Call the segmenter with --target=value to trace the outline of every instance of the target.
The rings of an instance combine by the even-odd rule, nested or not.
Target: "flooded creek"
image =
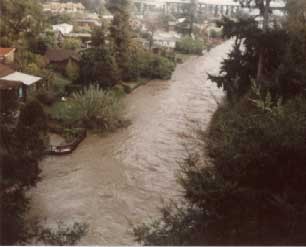
[[[179,167],[177,162],[185,153],[185,138],[196,125],[200,124],[202,128],[206,128],[217,106],[217,102],[221,100],[223,96],[222,90],[217,88],[215,84],[207,80],[207,73],[218,73],[221,62],[231,48],[232,42],[228,41],[200,57],[192,57],[183,64],[178,65],[170,81],[152,81],[145,85],[138,88],[124,99],[125,111],[126,118],[133,123],[128,127],[102,137],[97,135],[91,134],[84,140],[73,154],[64,156],[48,156],[40,164],[42,171],[42,180],[31,192],[32,199],[30,217],[46,218],[46,224],[51,224],[57,221],[72,223],[77,221],[89,224],[89,232],[82,240],[80,244],[89,245],[118,245],[135,244],[131,232],[132,226],[157,215],[163,200],[180,197],[180,188],[176,180],[176,174]]]

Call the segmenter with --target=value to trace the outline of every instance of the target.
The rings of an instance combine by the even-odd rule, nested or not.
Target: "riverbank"
[[[207,79],[207,73],[217,73],[221,62],[231,47],[232,42],[226,42],[201,57],[193,57],[187,60],[184,64],[178,65],[172,79],[168,81],[152,81],[136,89],[124,98],[126,109],[125,116],[132,121],[131,125],[114,133],[108,134],[103,138],[98,135],[90,134],[73,154],[61,157],[48,157],[41,162],[42,180],[31,192],[32,199],[30,217],[47,218],[46,224],[51,224],[60,220],[68,223],[77,221],[89,224],[89,233],[82,240],[80,244],[89,245],[97,244],[102,245],[118,245],[135,244],[131,234],[132,226],[158,214],[158,208],[161,204],[161,200],[175,199],[180,196],[180,188],[176,182],[177,162],[185,153],[186,136],[190,134],[195,125],[200,124],[203,128],[207,126],[217,106],[216,100],[222,100],[223,92]]]

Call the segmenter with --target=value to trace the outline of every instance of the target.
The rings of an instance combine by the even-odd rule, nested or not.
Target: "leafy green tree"
[[[54,13],[50,14],[46,13],[46,22],[50,24],[51,25],[56,25],[64,23],[72,23],[72,19],[71,15],[63,13],[59,14],[52,14]]]
[[[72,50],[80,49],[81,47],[81,41],[79,39],[73,38],[67,38],[69,39],[65,39],[63,43],[63,48],[66,49],[74,49]]]
[[[263,32],[264,34],[268,32],[270,25],[270,15],[272,10],[271,9],[271,4],[272,0],[238,0],[242,7],[252,7],[254,6],[259,9],[260,13],[260,14],[263,18]],[[264,56],[265,52],[265,48],[264,46],[260,48],[258,61],[256,79],[258,82],[262,80],[263,72],[265,66],[264,62],[265,58]],[[279,0],[282,1],[284,0]]]
[[[128,71],[128,66],[130,62],[130,54],[129,50],[131,38],[130,30],[129,17],[128,9],[129,7],[129,0],[114,0],[110,2],[109,8],[113,13],[114,17],[110,29],[110,34],[114,49],[114,55],[117,62],[121,77],[122,81],[123,80],[127,79]]]
[[[305,36],[306,26],[306,19],[305,15],[306,7],[306,3],[305,1],[293,0],[289,0],[287,1],[287,5],[286,7],[288,15],[287,20],[288,29],[293,33],[297,33],[304,34]]]
[[[79,80],[81,84],[85,85],[94,84],[98,84],[104,88],[109,88],[115,85],[119,80],[120,76],[118,71],[118,67],[114,57],[113,57],[110,49],[104,48],[92,48],[86,50],[82,53],[82,57],[80,65],[80,76]]]
[[[228,58],[223,61],[221,69],[223,73],[219,76],[210,76],[211,79],[217,83],[219,87],[223,87],[229,97],[233,102],[248,92],[252,84],[252,79],[256,79],[258,74],[258,62],[263,46],[265,51],[264,56],[264,67],[261,78],[260,83],[263,93],[270,91],[273,97],[278,94],[286,98],[302,93],[305,86],[305,73],[303,72],[305,67],[305,59],[303,59],[303,44],[296,36],[289,33],[286,29],[282,28],[270,29],[266,32],[258,28],[257,23],[252,19],[240,19],[236,22],[225,18],[221,23],[223,27],[223,32],[226,37],[235,38],[235,42],[234,47]]]
[[[103,24],[99,27],[97,27],[93,30],[92,35],[91,41],[92,41],[91,45],[95,47],[101,47],[101,48],[105,47],[107,42],[106,42],[108,38],[108,31],[109,31],[107,27],[106,23],[101,23]]]
[[[194,29],[194,25],[198,20],[198,0],[190,0],[189,2],[182,5],[182,9],[183,13],[178,17],[185,18],[184,22],[177,24],[176,30],[185,35],[187,35],[191,37],[195,30]]]
[[[0,156],[0,171],[1,175],[0,184],[0,206],[1,210],[0,237],[0,243],[3,245],[15,245],[27,239],[27,230],[25,225],[24,218],[28,208],[29,200],[25,194],[29,187],[34,186],[39,179],[39,175],[40,171],[38,165],[38,159],[41,158],[45,147],[43,140],[46,130],[46,126],[45,117],[41,107],[38,103],[29,102],[21,111],[17,126],[16,128],[12,128],[12,123],[14,123],[14,119],[1,118],[0,130],[0,145],[1,149]]]
[[[80,71],[80,69],[78,65],[74,63],[70,60],[66,66],[65,71],[66,74],[68,78],[72,81],[77,81],[79,77]]]
[[[194,31],[194,23],[195,23],[197,19],[198,1],[196,0],[190,0],[190,3],[188,7],[188,12],[186,21],[189,27],[188,29],[188,33],[190,37],[191,37]]]
[[[37,0],[26,0],[22,1],[16,0],[2,0],[0,3],[0,37],[1,35],[0,44],[3,47],[29,47],[31,43],[44,29],[45,22],[42,13],[41,3]]]
[[[191,54],[202,55],[202,53],[204,49],[204,42],[200,40],[191,38],[192,37],[183,37],[183,38],[176,42],[176,51],[186,54]]]
[[[16,137],[22,146],[22,148],[27,154],[29,156],[36,160],[40,159],[42,157],[46,147],[47,123],[47,119],[43,109],[41,105],[38,101],[34,100],[29,100],[26,104],[21,111],[16,131]]]

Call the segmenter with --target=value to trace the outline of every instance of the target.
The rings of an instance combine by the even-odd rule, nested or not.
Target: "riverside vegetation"
[[[120,99],[124,93],[123,83],[137,81],[141,82],[143,77],[150,79],[158,78],[163,79],[169,79],[175,67],[174,61],[169,57],[157,55],[145,50],[132,39],[133,35],[129,25],[129,1],[125,0],[110,1],[107,7],[114,16],[112,23],[103,25],[92,33],[92,48],[81,51],[81,62],[79,68],[70,62],[64,70],[63,74],[59,74],[50,66],[46,66],[43,55],[48,48],[58,48],[52,32],[46,31],[57,21],[70,19],[65,16],[56,17],[42,14],[41,0],[1,0],[0,29],[0,47],[16,47],[16,65],[19,71],[42,77],[51,86],[46,90],[42,90],[32,96],[21,110],[20,117],[16,117],[13,113],[17,111],[16,99],[13,95],[1,100],[1,113],[1,132],[0,140],[1,150],[0,157],[1,181],[0,194],[1,222],[0,243],[4,245],[11,245],[31,243],[35,242],[44,244],[69,245],[74,244],[86,233],[87,225],[79,222],[69,227],[60,222],[57,229],[46,229],[40,225],[32,226],[25,221],[30,199],[26,194],[29,189],[37,184],[40,178],[40,170],[38,164],[42,158],[48,143],[48,123],[56,119],[59,124],[66,129],[80,126],[95,130],[104,131],[112,130],[122,125],[120,113],[122,108]],[[80,43],[73,39],[65,40],[64,48],[75,50],[80,49]]]
[[[288,12],[285,23],[271,27],[269,23],[269,9],[270,1],[253,1],[264,16],[264,29],[259,29],[256,22],[252,19],[243,18],[237,21],[225,19],[219,24],[223,26],[224,36],[235,38],[235,44],[228,58],[224,60],[220,76],[210,75],[211,79],[224,89],[227,96],[213,117],[208,131],[199,136],[205,143],[203,149],[204,157],[208,156],[210,161],[197,154],[191,155],[184,160],[179,178],[179,182],[183,188],[183,201],[170,204],[162,209],[160,218],[134,228],[136,240],[146,245],[281,245],[306,244],[305,233],[306,212],[305,203],[305,182],[306,176],[305,161],[306,111],[305,104],[306,66],[305,41],[306,25],[304,15],[306,8],[304,1],[289,0],[286,7]]]

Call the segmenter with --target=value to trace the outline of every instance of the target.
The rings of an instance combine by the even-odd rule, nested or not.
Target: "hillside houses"
[[[43,4],[43,11],[45,12],[49,12],[53,14],[73,13],[84,13],[86,9],[82,3],[76,3],[70,2],[64,3],[52,1],[51,1]]]

